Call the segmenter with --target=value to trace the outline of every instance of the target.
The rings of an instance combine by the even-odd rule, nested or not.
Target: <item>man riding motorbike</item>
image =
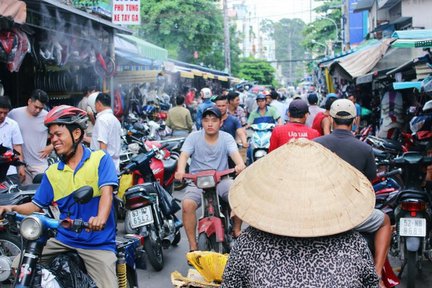
[[[115,241],[116,229],[113,206],[113,186],[117,186],[117,176],[113,161],[110,156],[101,150],[93,152],[81,144],[87,124],[87,113],[80,109],[66,105],[62,105],[53,108],[45,117],[44,124],[48,127],[50,139],[56,153],[60,159],[60,162],[52,165],[46,170],[40,186],[31,202],[19,205],[0,206],[0,216],[7,212],[15,211],[21,214],[30,214],[34,212],[42,212],[42,208],[45,208],[55,203],[60,213],[60,220],[69,217],[73,219],[81,219],[89,223],[89,230],[78,233],[59,227],[56,237],[49,239],[43,251],[42,263],[48,263],[54,256],[67,251],[76,251],[83,260],[89,275],[96,283],[98,287],[110,287],[117,286],[116,267],[116,248]],[[70,208],[73,201],[71,194],[74,190],[86,185],[92,186],[94,191],[93,199],[88,203]]]
[[[237,145],[233,137],[229,134],[219,130],[221,125],[221,112],[217,107],[213,106],[204,110],[202,120],[203,130],[191,133],[186,139],[182,148],[175,177],[178,180],[182,180],[185,173],[186,164],[189,157],[191,157],[190,169],[190,173],[194,173],[205,170],[210,170],[214,169],[219,171],[228,169],[228,156],[230,156],[236,165],[235,168],[236,173],[240,173],[245,167],[243,160],[238,150]],[[186,189],[182,204],[182,217],[185,230],[188,238],[190,250],[192,251],[197,250],[196,231],[197,220],[196,219],[196,210],[200,206],[202,190],[190,184]],[[228,191],[233,179],[226,178],[221,180],[217,186],[217,193],[228,203]],[[241,220],[233,215],[233,238],[239,236],[241,229]]]

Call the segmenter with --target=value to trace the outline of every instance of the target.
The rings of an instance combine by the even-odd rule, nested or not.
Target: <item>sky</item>
[[[248,5],[255,5],[257,13],[257,17],[261,18],[267,18],[273,20],[279,20],[283,18],[301,18],[304,22],[309,23],[311,19],[313,20],[315,16],[312,12],[311,16],[311,5],[316,8],[317,4],[314,0],[245,0]]]

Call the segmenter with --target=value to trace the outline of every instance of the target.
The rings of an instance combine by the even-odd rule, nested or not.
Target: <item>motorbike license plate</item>
[[[402,236],[425,237],[426,235],[426,219],[422,218],[401,218],[399,224],[399,235]]]
[[[140,227],[149,224],[153,223],[153,218],[151,206],[147,206],[145,207],[130,211],[130,215],[131,227],[134,228]]]

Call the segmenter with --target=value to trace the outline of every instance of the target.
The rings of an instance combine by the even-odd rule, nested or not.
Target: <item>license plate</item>
[[[131,228],[135,228],[140,227],[149,224],[153,223],[153,218],[151,206],[147,206],[145,207],[129,211],[130,215]]]
[[[402,236],[426,237],[426,219],[422,218],[401,218],[399,224],[399,235]]]

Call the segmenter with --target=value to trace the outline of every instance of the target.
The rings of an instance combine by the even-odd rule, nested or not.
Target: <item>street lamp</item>
[[[312,44],[316,44],[324,47],[325,49],[324,54],[325,52],[326,57],[327,56],[328,48],[328,46],[320,42],[315,41],[317,40],[312,39],[311,42]]]
[[[321,19],[325,19],[330,21],[334,24],[335,28],[335,43],[338,42],[339,42],[339,38],[338,35],[339,37],[338,27],[336,21],[328,17],[322,16],[318,18]]]

